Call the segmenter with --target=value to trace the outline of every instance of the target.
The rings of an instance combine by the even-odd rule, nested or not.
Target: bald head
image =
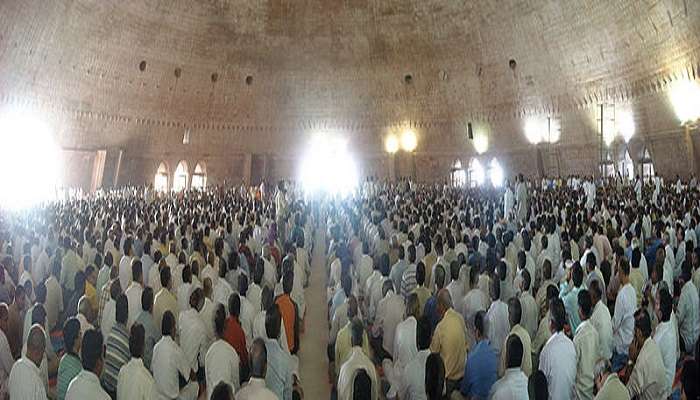
[[[441,314],[452,308],[452,301],[450,293],[447,289],[440,289],[437,296],[438,309]]]

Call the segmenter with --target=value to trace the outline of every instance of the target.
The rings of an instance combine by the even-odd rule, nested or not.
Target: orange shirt
[[[280,310],[286,333],[288,345],[290,351],[294,349],[295,337],[294,327],[295,323],[296,315],[295,305],[288,294],[282,294],[276,299],[276,303]]]
[[[248,365],[248,356],[246,344],[245,334],[238,319],[238,318],[230,316],[226,321],[223,339],[231,345],[236,351],[240,359],[240,365]]]

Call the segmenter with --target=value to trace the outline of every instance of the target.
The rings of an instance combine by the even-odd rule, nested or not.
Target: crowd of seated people
[[[146,189],[130,188],[72,200],[55,202],[28,210],[0,212],[0,399],[69,399],[281,399],[302,398],[297,357],[305,312],[305,288],[311,272],[309,254],[313,244],[314,218],[309,207],[281,182],[274,193],[216,188],[209,190],[157,195]]]
[[[405,180],[393,185],[368,180],[354,197],[327,204],[324,215],[328,244],[328,284],[329,374],[333,388],[332,398],[347,399],[667,399],[699,399],[698,357],[700,265],[700,192],[696,181],[664,183],[662,179],[606,180],[578,177],[527,182],[521,175],[503,188],[453,188],[446,185],[418,185]]]

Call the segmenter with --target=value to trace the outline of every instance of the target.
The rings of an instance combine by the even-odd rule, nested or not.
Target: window
[[[651,179],[655,175],[655,171],[652,158],[648,148],[645,148],[643,154],[641,161],[642,173],[643,179]]]
[[[485,180],[485,172],[483,167],[477,158],[473,158],[470,162],[468,173],[469,186],[473,188],[479,185],[479,186],[483,184]]]
[[[630,180],[634,179],[634,165],[630,155],[629,150],[625,149],[623,157],[618,161],[618,170],[619,174],[624,178],[622,179]]]
[[[489,164],[489,177],[493,187],[501,187],[503,183],[504,179],[504,174],[503,170],[498,161],[494,157]]]
[[[188,169],[186,161],[180,161],[177,166],[175,171],[173,183],[173,191],[181,191],[187,189],[188,177]]]
[[[451,170],[451,181],[453,187],[462,187],[466,185],[466,171],[462,167],[461,161],[458,158],[453,164]]]
[[[603,155],[603,159],[601,162],[601,170],[603,177],[615,177],[616,174],[615,169],[615,165],[612,159],[611,153],[609,149],[606,149]]]
[[[206,186],[207,175],[206,174],[206,169],[203,163],[201,162],[196,164],[192,177],[191,186],[194,189],[204,189]]]
[[[154,187],[155,191],[160,192],[166,192],[168,189],[168,182],[169,172],[167,166],[164,162],[161,162],[158,168],[155,176]]]

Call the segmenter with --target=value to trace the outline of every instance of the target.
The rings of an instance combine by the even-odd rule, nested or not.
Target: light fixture
[[[391,134],[386,137],[385,142],[385,149],[388,153],[392,154],[396,153],[399,149],[399,141],[395,134]]]
[[[677,116],[682,124],[694,121],[700,119],[700,86],[697,81],[693,81],[684,79],[674,82],[671,87],[669,93],[670,99]]]
[[[401,138],[401,148],[407,152],[411,152],[415,150],[417,146],[417,138],[415,132],[411,129],[407,129],[402,133]]]
[[[11,109],[0,113],[0,180],[3,184],[3,188],[0,192],[0,206],[16,210],[30,207],[42,202],[55,198],[55,192],[58,182],[60,165],[59,161],[60,149],[54,141],[49,126],[36,114],[26,109]]]

